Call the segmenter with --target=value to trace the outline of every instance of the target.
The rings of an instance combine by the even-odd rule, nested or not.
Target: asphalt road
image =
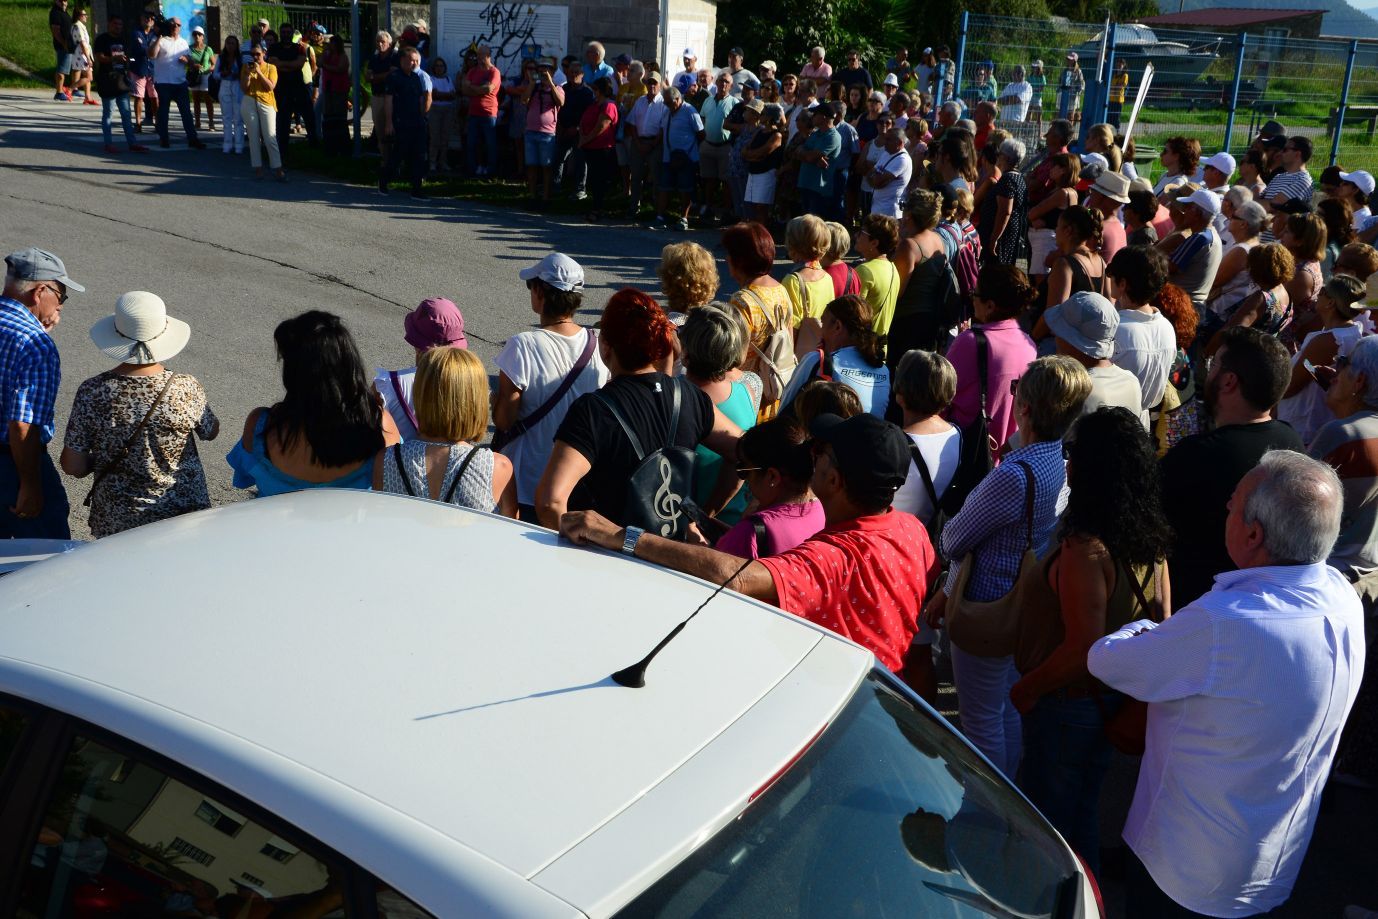
[[[54,332],[62,357],[63,380],[57,408],[56,456],[75,389],[85,379],[110,367],[86,335],[93,321],[112,312],[116,298],[127,290],[148,289],[164,298],[172,314],[192,324],[190,346],[169,365],[200,379],[223,426],[219,441],[200,445],[214,503],[238,500],[224,458],[251,408],[275,402],[281,392],[271,334],[278,321],[314,307],[344,316],[369,367],[401,368],[415,362],[402,337],[402,316],[427,296],[448,296],[463,310],[470,346],[495,373],[493,360],[506,339],[536,322],[517,270],[556,249],[577,257],[588,273],[583,321],[594,319],[612,292],[629,284],[656,290],[655,268],[665,243],[690,237],[712,246],[712,234],[667,236],[629,227],[602,227],[454,201],[413,202],[402,192],[383,199],[371,191],[296,172],[288,184],[254,181],[247,157],[221,154],[218,143],[199,153],[179,143],[160,151],[152,134],[141,135],[153,152],[109,156],[102,149],[98,107],[51,101],[51,93],[0,90],[0,248],[6,253],[31,244],[56,252],[87,293],[72,295]],[[68,480],[74,536],[86,536],[83,482]]]
[[[36,244],[62,256],[72,277],[88,288],[68,301],[54,334],[63,359],[56,454],[76,386],[111,365],[91,344],[86,331],[128,289],[151,289],[194,328],[190,345],[170,366],[200,379],[223,426],[220,440],[200,446],[216,504],[239,500],[224,458],[251,408],[272,403],[281,394],[271,334],[278,321],[310,308],[327,309],[346,318],[370,367],[398,368],[412,364],[412,352],[402,339],[402,316],[427,296],[449,296],[464,312],[470,346],[494,371],[493,360],[506,338],[535,324],[525,289],[515,272],[555,249],[580,260],[587,272],[585,322],[594,319],[611,293],[628,283],[656,291],[655,269],[661,248],[670,241],[692,237],[711,247],[713,234],[663,235],[628,227],[591,226],[480,205],[435,201],[422,204],[301,174],[286,185],[254,181],[246,158],[176,147],[151,153],[108,156],[102,152],[98,107],[51,102],[49,93],[0,90],[0,251]],[[1349,902],[1378,908],[1378,877],[1372,869],[1378,793],[1335,788],[1327,799],[1294,896],[1279,914],[1291,917],[1337,917]],[[1103,798],[1103,846],[1115,847],[1132,792],[1136,762],[1117,755]],[[1113,854],[1101,878],[1111,916],[1123,915],[1123,895]],[[87,536],[83,508],[86,483],[68,479],[74,536]],[[954,715],[955,700],[949,689],[939,707]]]

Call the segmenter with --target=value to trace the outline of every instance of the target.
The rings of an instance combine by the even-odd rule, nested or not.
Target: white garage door
[[[507,76],[519,74],[523,51],[560,58],[566,53],[568,44],[568,8],[562,5],[461,2],[457,0],[441,0],[438,5],[438,20],[433,34],[437,36],[441,55],[451,61],[459,61],[471,43],[488,43],[492,49],[494,64]]]

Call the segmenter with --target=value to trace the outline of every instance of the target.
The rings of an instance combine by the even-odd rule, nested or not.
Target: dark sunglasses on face
[[[44,288],[50,291],[57,296],[60,305],[66,303],[69,297],[65,290],[55,286],[43,285]]]

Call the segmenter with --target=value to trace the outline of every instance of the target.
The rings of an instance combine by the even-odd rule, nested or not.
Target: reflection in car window
[[[0,775],[3,775],[11,756],[18,745],[20,738],[29,722],[28,718],[20,712],[10,708],[0,706]]]
[[[379,884],[376,896],[376,903],[379,919],[433,919],[432,914],[417,905],[388,886]]]
[[[321,919],[343,915],[343,884],[311,853],[247,817],[215,797],[171,777],[143,761],[79,736],[69,751],[44,815],[29,867],[21,882],[19,917],[177,916],[234,919]]]
[[[934,716],[917,708],[873,675],[804,757],[746,811],[618,915],[624,917],[752,916],[756,917],[921,916],[968,917],[1053,915],[1060,897],[1077,896],[1076,863],[1036,811]]]

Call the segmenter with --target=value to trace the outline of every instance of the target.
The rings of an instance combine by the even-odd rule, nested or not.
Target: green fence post
[[[1338,158],[1342,130],[1345,118],[1353,73],[1358,47],[1358,40],[1351,40],[1341,96],[1333,127],[1333,135],[1329,163],[1332,167]]]
[[[1238,37],[1233,85],[1230,92],[1223,149],[1226,153],[1230,152],[1232,144],[1232,138],[1236,117],[1246,49],[1247,35],[1241,32]]]
[[[363,49],[365,47],[361,41],[360,0],[351,0],[352,86],[353,116],[353,155],[356,159],[362,155],[361,129],[362,109],[361,77]]]

